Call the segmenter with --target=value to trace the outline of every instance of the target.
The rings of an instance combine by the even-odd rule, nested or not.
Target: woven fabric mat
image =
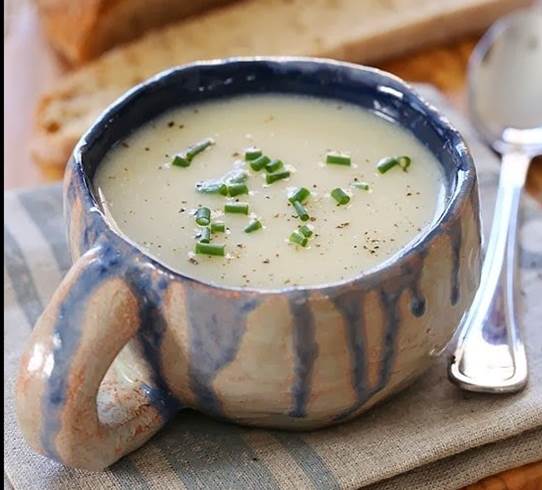
[[[35,454],[27,447],[16,424],[13,391],[18,359],[32,326],[70,265],[61,213],[61,192],[59,185],[5,193],[4,274],[5,325],[4,374],[4,427],[5,475],[14,489],[203,489],[355,489],[367,486],[372,490],[397,489],[454,489],[506,469],[542,459],[542,285],[542,208],[526,195],[522,204],[521,245],[521,294],[524,305],[522,316],[529,360],[530,382],[525,391],[513,396],[495,396],[463,393],[447,381],[445,355],[409,389],[354,421],[332,428],[309,433],[292,433],[245,428],[218,422],[191,411],[182,412],[151,441],[103,473],[92,473],[70,469]],[[468,142],[478,167],[485,234],[491,221],[499,170],[497,158],[475,139],[472,128],[431,87],[418,87],[424,96],[443,111],[462,132]]]

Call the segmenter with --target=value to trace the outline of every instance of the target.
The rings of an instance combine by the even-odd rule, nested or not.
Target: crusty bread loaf
[[[312,55],[362,62],[371,62],[424,45],[485,28],[497,18],[512,8],[531,4],[529,0],[381,0],[313,0],[309,2],[302,0],[246,0],[188,19],[147,35],[141,39],[107,53],[97,60],[66,76],[55,89],[44,95],[39,104],[36,117],[37,127],[32,149],[35,160],[44,166],[64,166],[76,141],[102,110],[126,90],[142,80],[166,68],[199,59],[209,59],[235,55]]]
[[[69,64],[80,64],[93,58],[107,50],[121,43],[137,38],[145,32],[216,5],[224,4],[232,0],[36,0],[41,20],[50,43]]]

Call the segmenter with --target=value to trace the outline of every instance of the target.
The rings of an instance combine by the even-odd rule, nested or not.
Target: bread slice
[[[220,4],[224,4],[232,0],[37,0],[38,9],[44,29],[51,44],[69,64],[80,64],[93,58],[114,46],[138,37],[147,31]]]
[[[39,103],[36,116],[36,136],[32,145],[33,158],[41,165],[64,167],[74,145],[81,135],[105,107],[133,85],[166,68],[195,60],[242,55],[311,55],[368,63],[415,48],[483,29],[506,12],[519,6],[531,4],[529,0],[394,0],[313,0],[309,2],[302,0],[246,0],[179,22],[122,47],[110,51],[97,60],[66,76],[55,89],[45,94]]]

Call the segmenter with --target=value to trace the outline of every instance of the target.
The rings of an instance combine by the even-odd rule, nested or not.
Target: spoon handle
[[[517,298],[518,294],[517,267],[517,237],[519,204],[531,157],[521,152],[510,152],[503,155],[497,198],[493,222],[481,275],[481,282],[471,307],[462,324],[457,347],[449,367],[449,378],[463,389],[478,392],[501,393],[517,392],[524,388],[527,382],[527,361],[517,319]]]

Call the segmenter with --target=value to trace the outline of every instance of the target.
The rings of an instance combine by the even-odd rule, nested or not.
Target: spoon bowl
[[[538,154],[542,148],[542,9],[534,9],[515,13],[498,22],[485,34],[472,54],[469,64],[469,105],[471,117],[475,125],[488,144],[500,153],[505,153],[519,146],[530,154]]]

